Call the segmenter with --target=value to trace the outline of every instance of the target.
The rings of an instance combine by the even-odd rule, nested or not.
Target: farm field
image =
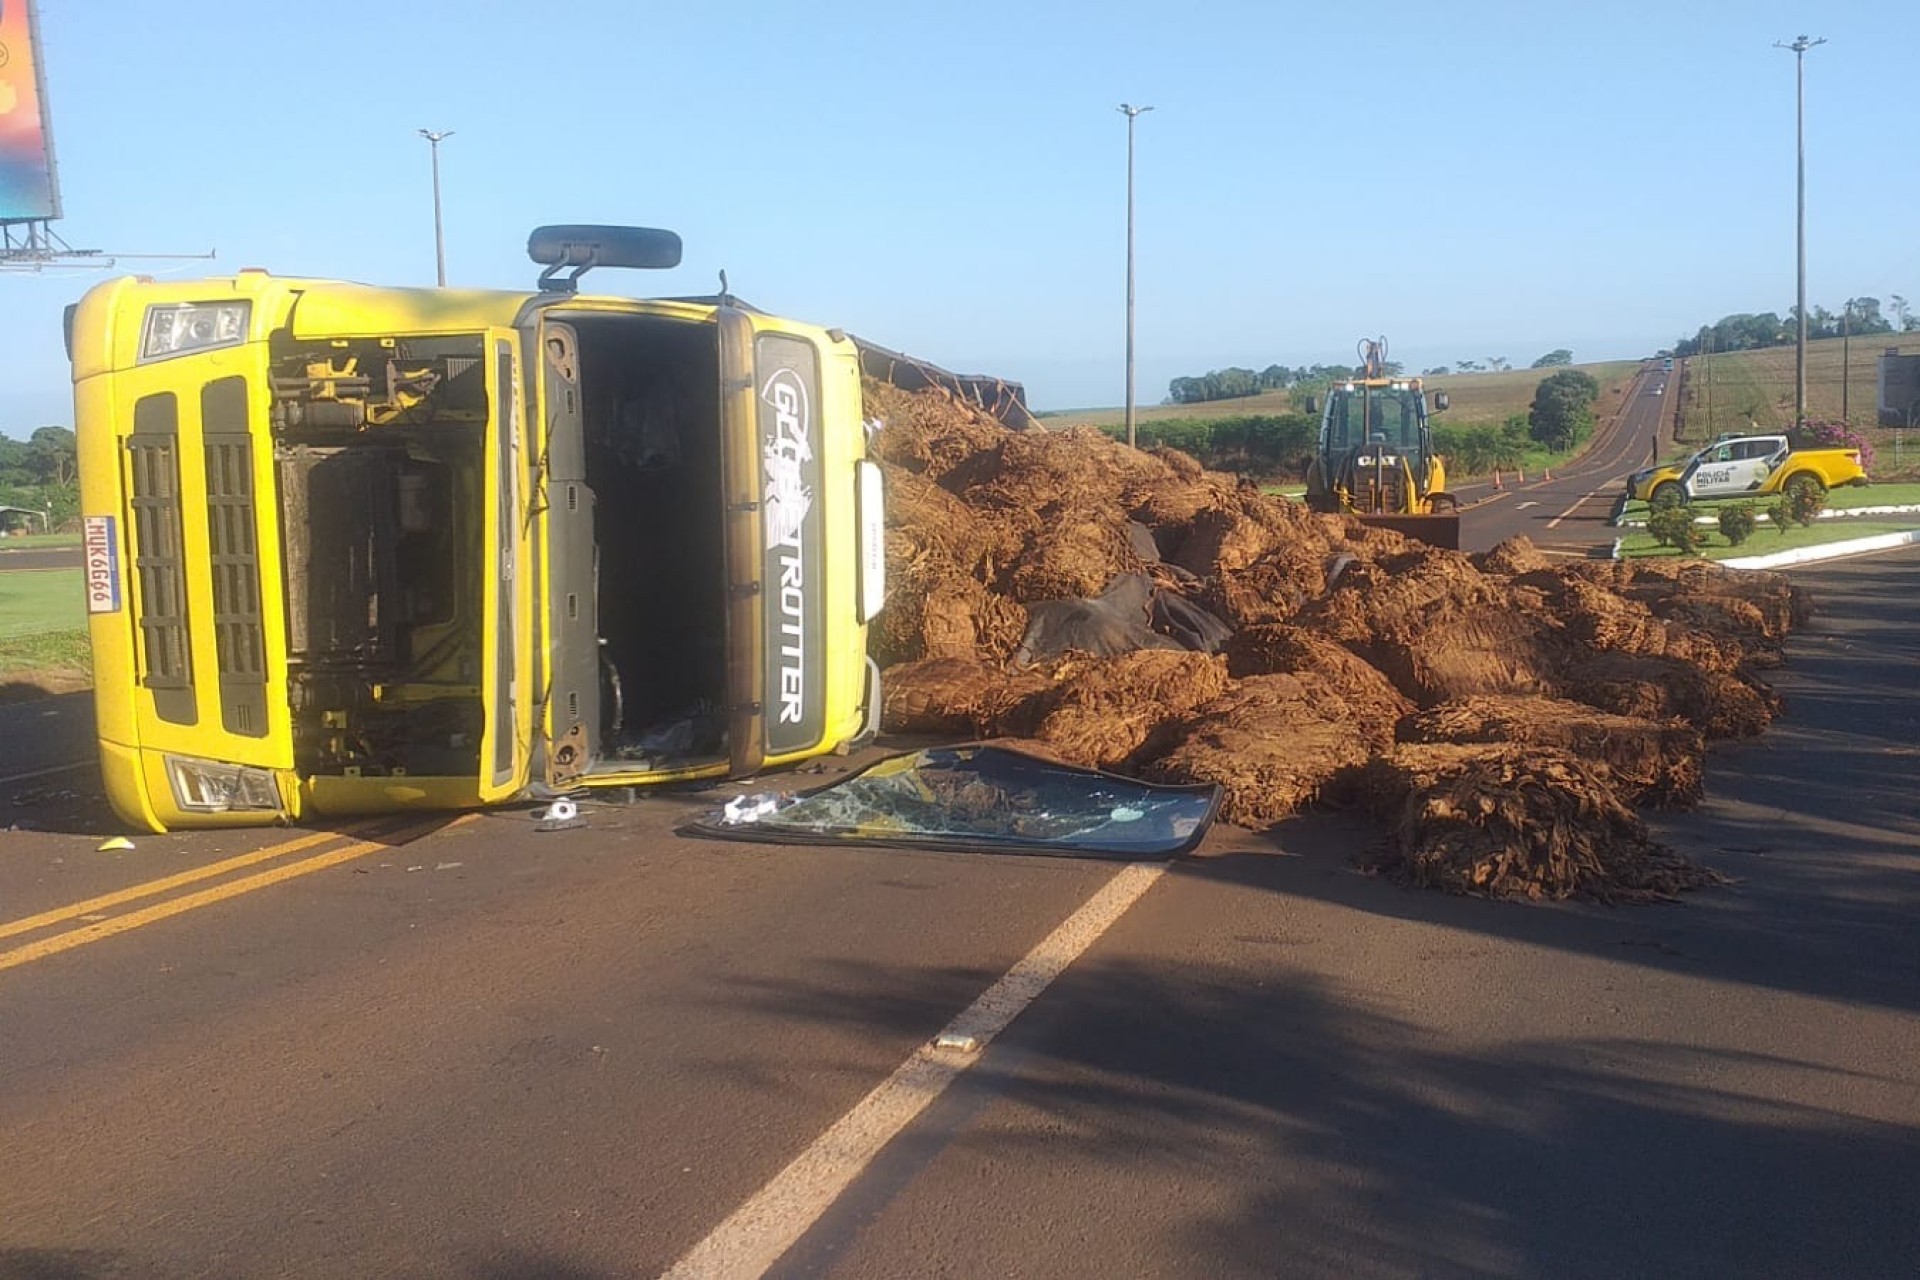
[[[1424,379],[1427,390],[1447,390],[1452,407],[1436,417],[1436,423],[1450,426],[1497,425],[1511,414],[1526,412],[1538,383],[1557,369],[1526,369],[1495,373],[1453,374]],[[1191,404],[1157,404],[1136,406],[1136,418],[1141,421],[1172,419],[1204,420],[1247,415],[1279,414],[1302,411],[1285,391]],[[1613,361],[1570,366],[1590,373],[1601,386],[1601,398],[1595,413],[1600,416],[1616,411],[1641,361]],[[1110,426],[1124,422],[1124,408],[1103,408],[1049,412],[1042,419],[1050,428],[1077,425]]]
[[[1795,393],[1795,347],[1788,345],[1757,350],[1697,356],[1686,360],[1678,440],[1702,443],[1721,433],[1782,430],[1793,418]],[[1920,354],[1920,333],[1874,335],[1853,339],[1850,363],[1842,339],[1811,341],[1807,348],[1807,409],[1810,419],[1841,421],[1844,399],[1852,424],[1875,448],[1875,477],[1920,476],[1920,433],[1876,426],[1877,356],[1890,347],[1908,355]]]

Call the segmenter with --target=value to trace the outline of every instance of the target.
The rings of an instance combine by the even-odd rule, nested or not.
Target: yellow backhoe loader
[[[1363,339],[1357,347],[1361,362],[1358,375],[1330,388],[1324,405],[1315,455],[1308,469],[1306,500],[1314,510],[1355,515],[1365,524],[1389,528],[1430,544],[1451,549],[1459,548],[1458,500],[1445,489],[1445,464],[1433,448],[1426,396],[1421,379],[1388,373],[1386,338]],[[1446,408],[1445,392],[1435,392],[1435,409]]]

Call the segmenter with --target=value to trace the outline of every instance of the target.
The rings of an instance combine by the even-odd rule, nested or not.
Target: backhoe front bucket
[[[1405,536],[1443,549],[1458,550],[1460,546],[1460,517],[1455,511],[1442,514],[1359,514],[1355,517],[1364,525],[1393,530]]]

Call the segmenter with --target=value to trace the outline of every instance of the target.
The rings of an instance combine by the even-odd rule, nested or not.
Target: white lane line
[[[1606,491],[1612,486],[1603,486],[1589,492],[1577,500],[1573,504],[1547,524],[1547,528],[1551,529],[1556,527],[1583,504],[1598,495]]]
[[[93,766],[97,761],[89,760],[9,775],[0,778],[0,785],[31,779]]]
[[[966,1049],[986,1045],[1129,909],[1165,871],[1165,863],[1128,865],[927,1044],[920,1048],[867,1096],[665,1273],[664,1280],[714,1280],[762,1276],[820,1218],[879,1152],[980,1056]]]

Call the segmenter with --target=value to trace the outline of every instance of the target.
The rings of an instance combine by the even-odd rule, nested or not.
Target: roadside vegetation
[[[77,569],[30,570],[6,569],[10,557],[0,554],[0,701],[13,701],[91,687],[91,669],[81,572]],[[0,527],[9,535],[0,539],[0,552],[78,545],[79,503],[75,433],[65,427],[43,426],[17,439],[0,434],[0,508]]]
[[[0,539],[0,551],[43,548],[78,547],[82,538],[76,532],[60,532],[48,534],[27,534],[15,533]]]
[[[1920,481],[1862,486],[1846,486],[1828,491],[1825,496],[1825,510],[1832,513],[1825,520],[1844,523],[1860,517],[1845,517],[1839,513],[1872,508],[1905,506],[1920,508]],[[1695,517],[1716,517],[1720,507],[1739,504],[1703,500],[1689,508]],[[1648,504],[1636,501],[1628,504],[1623,520],[1629,524],[1644,522],[1649,514]],[[1757,512],[1764,513],[1771,500],[1755,503]],[[1916,510],[1914,517],[1920,520],[1920,510]]]
[[[54,532],[72,527],[77,520],[79,500],[74,432],[64,427],[43,425],[22,440],[0,435],[0,507],[14,509],[0,514],[0,528],[30,532]]]
[[[1624,518],[1630,526],[1620,540],[1622,558],[1695,555],[1710,559],[1766,554],[1865,538],[1884,533],[1920,530],[1920,483],[1823,490],[1809,489],[1760,501],[1704,502],[1689,505],[1671,504],[1653,510],[1643,503],[1631,503]],[[1907,507],[1910,511],[1885,513],[1877,509]],[[1847,515],[1849,511],[1875,512],[1871,514]]]
[[[1446,389],[1452,401],[1450,408],[1433,416],[1435,446],[1455,478],[1490,474],[1495,468],[1531,470],[1555,466],[1576,455],[1600,420],[1619,411],[1638,365],[1635,361],[1569,367],[1555,363],[1564,352],[1554,351],[1539,368],[1426,380],[1427,391]],[[1198,405],[1159,406],[1137,412],[1136,438],[1142,447],[1167,446],[1197,457],[1205,466],[1281,485],[1299,478],[1312,457],[1318,425],[1317,417],[1293,407],[1292,393],[1281,391]],[[1115,439],[1123,434],[1123,412],[1106,410],[1048,416],[1048,426],[1093,425]],[[1235,412],[1207,413],[1230,404]]]
[[[1567,367],[1583,370],[1594,378],[1603,391],[1596,411],[1602,418],[1616,409],[1641,362],[1613,361],[1566,366],[1422,375],[1426,391],[1446,390],[1451,398],[1451,408],[1437,416],[1438,423],[1456,426],[1501,425],[1513,414],[1525,414],[1544,373]],[[1298,391],[1274,389],[1231,399],[1191,403],[1171,402],[1137,406],[1136,417],[1139,423],[1168,419],[1210,421],[1225,418],[1280,415],[1303,412],[1305,394],[1319,394],[1308,388]],[[1117,407],[1045,411],[1037,415],[1049,426],[1090,425],[1103,428],[1124,423],[1124,408]]]
[[[90,687],[91,678],[81,573],[76,569],[0,571],[0,702]]]
[[[1808,527],[1790,525],[1783,531],[1769,524],[1761,524],[1740,543],[1734,543],[1714,525],[1693,525],[1696,541],[1692,550],[1683,550],[1672,542],[1662,543],[1651,530],[1629,530],[1621,540],[1621,558],[1682,557],[1691,555],[1710,560],[1762,555],[1870,537],[1881,534],[1920,530],[1920,515],[1905,524],[1888,518],[1865,518],[1843,521],[1821,520]]]

